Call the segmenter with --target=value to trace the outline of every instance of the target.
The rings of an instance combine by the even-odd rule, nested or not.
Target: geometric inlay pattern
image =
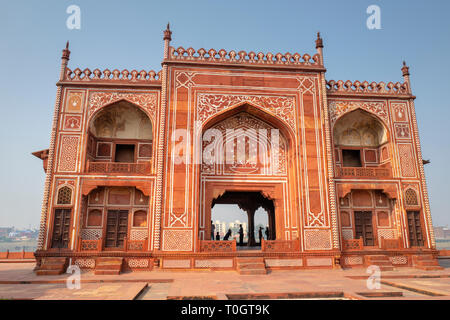
[[[130,241],[131,240],[145,240],[148,236],[148,231],[146,230],[141,230],[131,229]]]
[[[265,263],[266,267],[286,267],[303,266],[303,260],[301,259],[265,259]]]
[[[307,261],[307,266],[331,266],[332,264],[332,259],[330,258],[308,258]]]
[[[147,259],[128,259],[128,266],[131,268],[148,268],[149,264],[149,260]]]
[[[408,263],[408,258],[405,256],[392,256],[394,257],[389,257],[389,261],[390,260],[392,264],[397,265],[403,265]]]
[[[82,229],[81,234],[82,240],[97,240],[101,238],[102,234],[102,229]]]
[[[232,268],[233,266],[233,260],[231,259],[203,259],[199,260],[195,260],[195,267],[198,268]]]
[[[344,264],[347,265],[359,265],[363,264],[363,258],[360,256],[349,256],[344,258]]]
[[[62,136],[61,140],[60,149],[59,165],[58,169],[62,172],[73,172],[76,170],[77,150],[79,140],[79,136]]]
[[[399,144],[398,147],[398,151],[401,167],[401,172],[403,177],[414,177],[416,176],[415,171],[416,171],[413,159],[412,146],[409,144]]]
[[[191,261],[189,260],[179,260],[167,259],[163,259],[163,268],[190,268],[191,265]]]
[[[94,268],[95,266],[95,259],[79,259],[79,258],[75,260],[74,264],[81,268]]]
[[[332,248],[331,237],[331,231],[329,230],[306,230],[304,231],[305,237],[305,249],[308,250],[328,250]]]
[[[164,230],[163,235],[163,251],[192,251],[192,230]]]

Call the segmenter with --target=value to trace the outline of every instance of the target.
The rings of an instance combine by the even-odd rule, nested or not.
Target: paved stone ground
[[[66,287],[67,274],[56,276],[36,276],[33,272],[34,263],[0,263],[0,299],[109,299],[131,299],[154,300],[177,299],[299,299],[311,298],[354,299],[450,299],[450,268],[438,271],[424,271],[411,268],[400,268],[394,271],[382,272],[381,288],[377,290],[367,289],[367,279],[369,275],[365,273],[365,269],[335,270],[305,270],[273,271],[266,275],[240,275],[233,271],[223,271],[219,272],[199,271],[177,272],[156,270],[151,272],[141,272],[125,273],[118,276],[96,275],[89,271],[81,273],[81,288],[71,290]]]

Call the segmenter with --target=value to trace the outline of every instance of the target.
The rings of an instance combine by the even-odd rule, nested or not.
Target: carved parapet
[[[299,239],[293,240],[267,240],[261,239],[261,250],[264,252],[296,252],[300,251],[300,241]]]
[[[139,71],[135,70],[129,71],[127,69],[120,71],[116,69],[112,71],[108,69],[102,70],[96,69],[92,71],[87,68],[83,70],[78,68],[72,71],[71,69],[67,68],[63,81],[76,82],[76,81],[87,82],[114,82],[137,83],[147,83],[160,82],[160,72],[156,73],[154,70],[148,71],[143,70]]]
[[[235,252],[236,250],[236,241],[235,239],[232,241],[221,241],[205,240],[201,240],[200,243],[200,251],[203,252]]]
[[[178,61],[184,61],[202,63],[230,63],[254,65],[292,66],[321,66],[320,57],[318,54],[312,56],[308,54],[301,55],[298,53],[293,54],[289,53],[282,54],[280,53],[275,54],[269,53],[265,54],[261,52],[260,53],[241,51],[237,52],[233,50],[227,52],[226,50],[222,49],[218,51],[211,49],[207,51],[203,48],[196,50],[192,48],[185,49],[182,47],[175,48],[170,46],[169,60]]]
[[[364,245],[363,243],[363,239],[361,238],[357,239],[353,239],[343,240],[342,245],[343,243],[343,250],[362,250]]]
[[[345,82],[341,80],[338,81],[330,80],[326,82],[327,92],[330,93],[344,93],[368,95],[372,94],[389,95],[410,95],[411,93],[409,87],[407,83],[402,83],[398,82],[394,83],[390,82],[386,84],[383,82],[378,83],[374,82],[370,83],[366,81],[362,82],[356,81],[353,82],[348,80]]]

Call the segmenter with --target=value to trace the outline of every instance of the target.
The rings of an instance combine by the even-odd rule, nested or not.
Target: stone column
[[[248,217],[248,241],[247,246],[255,246],[256,244],[254,232],[254,218],[255,212],[256,210],[252,208],[253,209],[248,209],[247,213]]]

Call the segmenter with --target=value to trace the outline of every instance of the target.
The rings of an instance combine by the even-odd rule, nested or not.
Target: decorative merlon
[[[302,55],[298,53],[293,54],[289,53],[281,54],[282,53],[273,54],[269,52],[265,54],[261,52],[260,53],[241,51],[237,52],[233,50],[227,52],[226,50],[222,49],[218,51],[211,49],[207,51],[203,48],[196,50],[192,48],[185,49],[179,46],[176,50],[174,47],[170,47],[169,60],[176,61],[183,61],[201,63],[230,63],[254,65],[292,66],[318,66],[322,67],[319,53],[312,56],[307,54]]]
[[[108,69],[102,70],[96,69],[93,71],[87,68],[83,70],[78,68],[72,71],[71,69],[67,68],[63,81],[91,81],[89,82],[102,81],[100,82],[106,81],[135,82],[160,82],[161,75],[161,71],[157,73],[155,71],[151,70],[147,72],[143,70],[139,72],[135,70],[129,71],[127,69],[120,71],[116,69],[112,71]]]
[[[327,92],[330,93],[340,93],[361,94],[400,95],[411,95],[411,93],[408,85],[406,82],[402,83],[398,82],[394,83],[390,82],[386,84],[383,82],[374,82],[370,83],[366,81],[362,82],[358,81],[353,82],[349,80],[345,81],[341,80],[338,81],[330,80],[326,82]]]

